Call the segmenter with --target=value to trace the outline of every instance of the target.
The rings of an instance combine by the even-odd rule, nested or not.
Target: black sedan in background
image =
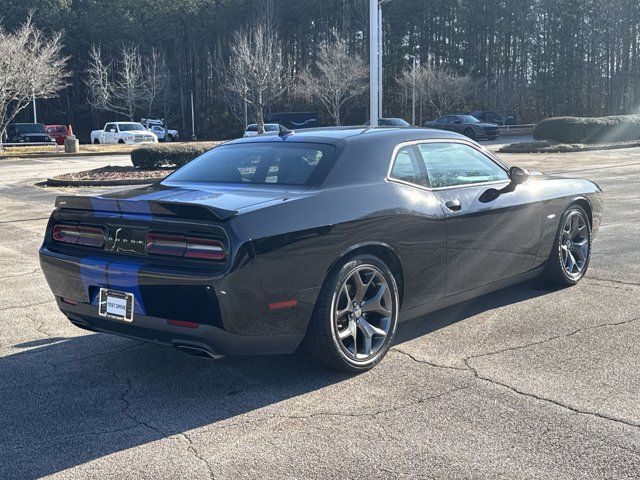
[[[471,115],[448,115],[439,118],[427,124],[427,127],[459,133],[475,140],[495,140],[498,136],[498,125],[491,123],[483,122]]]
[[[73,324],[92,331],[113,333],[173,347],[197,355],[289,353],[303,343],[315,357],[331,367],[356,373],[376,365],[391,347],[399,322],[540,275],[550,284],[572,286],[584,276],[589,264],[592,240],[600,225],[602,208],[601,189],[589,180],[550,177],[507,166],[487,150],[459,134],[418,128],[335,128],[306,130],[235,140],[209,151],[152,186],[94,197],[59,196],[46,230],[40,254],[41,268],[61,310]]]

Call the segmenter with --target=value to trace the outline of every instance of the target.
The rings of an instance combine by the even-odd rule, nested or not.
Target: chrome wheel
[[[381,271],[372,265],[361,265],[352,271],[334,295],[332,306],[332,329],[334,333],[335,340],[343,354],[353,361],[360,363],[370,361],[375,358],[387,341],[394,322],[396,302],[393,301],[392,294],[387,281]]]
[[[561,263],[563,269],[568,277],[575,280],[581,277],[588,262],[590,245],[589,242],[589,229],[587,220],[580,211],[574,209],[567,217],[563,226],[559,240]]]

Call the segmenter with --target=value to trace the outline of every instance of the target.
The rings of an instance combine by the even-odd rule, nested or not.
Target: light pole
[[[370,21],[369,23],[370,37],[369,47],[370,51],[370,102],[370,118],[369,123],[371,127],[377,126],[379,117],[379,83],[378,79],[379,75],[378,61],[379,59],[378,52],[379,44],[378,40],[379,26],[378,20],[379,12],[379,7],[378,0],[369,0],[369,7]]]
[[[191,92],[191,111],[192,129],[192,133],[191,140],[196,142],[197,138],[195,134],[195,122],[194,105],[194,101],[193,92]]]
[[[382,4],[389,0],[379,0],[378,5],[378,23],[377,27],[378,33],[378,112],[380,117],[383,117],[383,84],[382,80],[383,74],[383,31],[382,24],[383,26],[382,15]]]
[[[32,95],[33,113],[34,123],[38,123],[37,120],[37,113],[36,102],[35,89],[36,88],[32,87]]]
[[[409,55],[410,58],[412,58],[412,126],[416,126],[416,65],[417,61],[415,55]]]
[[[370,22],[369,26],[370,32],[370,40],[369,44],[370,50],[370,126],[377,126],[382,110],[382,12],[382,5],[390,2],[392,0],[370,0],[369,5]]]

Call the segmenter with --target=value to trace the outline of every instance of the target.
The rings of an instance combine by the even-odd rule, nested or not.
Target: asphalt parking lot
[[[545,155],[503,155],[505,162],[558,174],[583,176],[597,181],[605,191],[605,219],[594,245],[592,263],[586,278],[575,288],[547,292],[530,282],[401,325],[398,340],[384,361],[371,372],[353,377],[327,372],[302,356],[229,358],[214,362],[192,358],[165,348],[102,334],[92,334],[73,327],[57,309],[39,268],[37,252],[55,195],[69,190],[39,188],[32,184],[51,174],[129,162],[127,157],[87,157],[75,159],[0,160],[0,438],[0,478],[134,478],[143,479],[202,478],[370,478],[541,479],[640,478],[640,149]],[[89,194],[100,190],[78,189],[71,192]]]

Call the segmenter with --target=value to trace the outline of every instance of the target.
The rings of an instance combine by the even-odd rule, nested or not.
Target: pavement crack
[[[213,467],[209,461],[203,456],[200,453],[193,441],[187,433],[182,432],[178,434],[187,441],[188,445],[188,450],[199,460],[205,465],[208,470],[211,480],[215,480],[215,476],[214,472]]]
[[[46,338],[52,338],[53,336],[48,332],[44,330],[44,321],[42,320],[33,318],[30,313],[25,313],[24,315],[26,319],[30,321],[36,325],[36,330]]]
[[[478,369],[472,365],[473,360],[496,355],[505,352],[523,349],[547,343],[557,339],[570,337],[583,332],[600,328],[619,326],[632,323],[640,319],[640,316],[626,321],[605,323],[577,329],[566,334],[552,337],[545,340],[524,345],[507,348],[496,351],[478,355],[467,357],[463,360],[468,369],[473,373],[474,377],[487,382],[507,389],[519,395],[530,398],[549,403],[565,409],[577,414],[587,415],[632,427],[640,428],[640,423],[630,421],[591,410],[584,410],[560,401],[525,391],[507,383],[481,374]]]
[[[121,413],[131,420],[135,422],[139,425],[147,428],[150,430],[163,436],[167,436],[163,431],[142,420],[141,420],[131,413],[130,410],[131,405],[127,397],[133,388],[132,382],[129,378],[121,376],[115,373],[112,373],[115,378],[120,381],[125,383],[125,388],[121,396],[120,395],[120,400],[122,405],[121,409]]]
[[[320,417],[329,417],[358,418],[369,417],[374,418],[380,415],[396,412],[432,401],[471,387],[468,383],[463,385],[446,390],[437,394],[420,398],[412,402],[406,403],[392,407],[369,412],[356,413],[348,412],[340,412],[324,411],[316,412],[304,415],[284,414],[273,414],[254,419],[232,423],[219,427],[225,429],[252,424],[261,423],[265,421],[277,419],[288,420],[307,420]]]
[[[7,224],[24,222],[33,221],[44,220],[48,220],[49,216],[45,217],[40,217],[34,218],[22,219],[10,220],[0,221],[0,224]]]
[[[23,273],[12,275],[6,275],[1,278],[5,279],[15,278],[22,277],[32,275],[33,275],[39,272],[41,268],[37,268],[25,273]]]
[[[140,419],[131,412],[131,404],[127,397],[133,389],[133,382],[127,377],[121,376],[113,372],[112,371],[113,376],[118,380],[125,383],[125,389],[120,398],[122,406],[121,409],[122,414],[140,426],[143,426],[159,435],[163,438],[168,438],[172,436],[171,434]],[[178,432],[177,435],[187,441],[187,450],[205,465],[209,473],[209,477],[213,480],[215,480],[215,477],[212,466],[209,461],[204,458],[199,452],[191,438],[184,432]]]
[[[591,276],[587,278],[590,280],[594,280],[605,283],[611,283],[635,287],[640,287],[640,283],[628,282],[623,281],[619,280],[610,279]]]
[[[24,305],[12,306],[0,308],[0,312],[15,309],[20,309],[43,305],[51,303],[55,303],[55,300],[46,300],[48,301],[37,302],[32,304]]]
[[[556,335],[539,341],[527,343],[522,345],[518,345],[497,350],[477,355],[470,356],[463,359],[463,361],[468,367],[468,361],[484,357],[494,356],[504,352],[520,350],[544,344],[558,339],[570,337],[580,333],[600,328],[620,326],[640,320],[640,317],[634,318],[618,322],[610,322],[579,328],[569,332],[560,335]]]
[[[392,347],[390,350],[401,354],[408,357],[415,362],[427,365],[435,368],[451,370],[462,371],[466,371],[469,369],[462,367],[458,367],[434,363],[423,359],[419,359],[410,353],[403,350],[397,347]]]

